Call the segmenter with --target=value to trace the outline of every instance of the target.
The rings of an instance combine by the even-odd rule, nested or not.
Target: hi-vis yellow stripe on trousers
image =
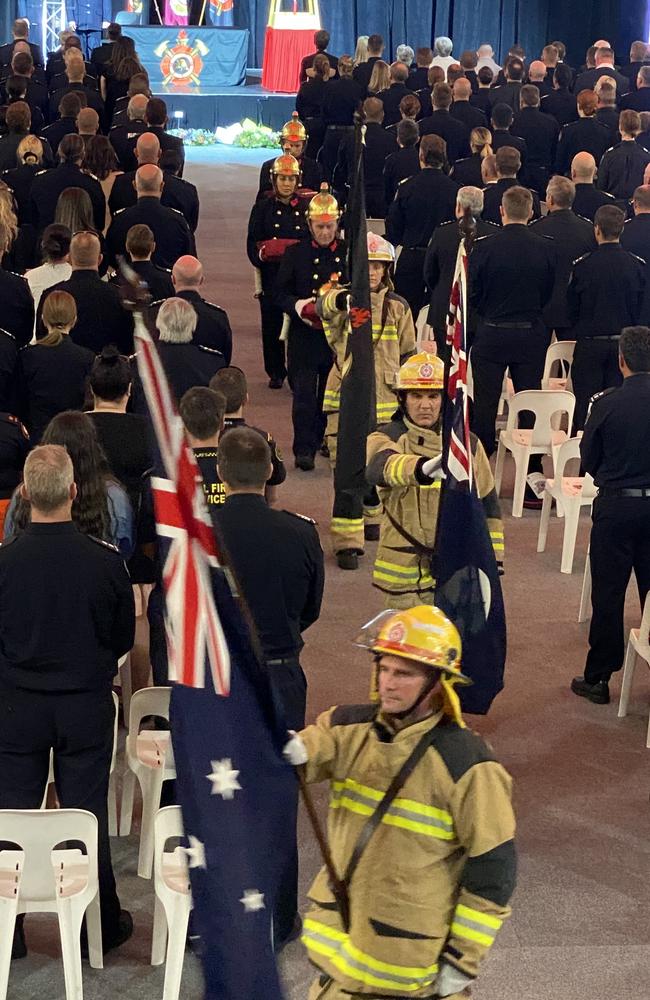
[[[394,799],[382,821],[384,824],[401,828],[416,833],[442,840],[453,840],[455,836],[452,816],[444,810],[408,799],[399,797]],[[331,786],[330,808],[334,809],[343,808],[363,816],[370,816],[375,810],[384,793],[348,778],[344,782],[332,781]]]
[[[406,993],[413,993],[433,983],[438,971],[438,963],[423,967],[397,965],[380,961],[357,948],[351,941],[349,935],[328,926],[312,918],[305,918],[302,941],[309,953],[324,957],[341,972],[363,985],[381,989],[389,989]]]
[[[492,944],[503,922],[500,918],[474,909],[459,903],[456,908],[451,928],[451,933],[489,948]]]

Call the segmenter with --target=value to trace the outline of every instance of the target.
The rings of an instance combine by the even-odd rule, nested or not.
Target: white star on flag
[[[203,843],[197,838],[190,834],[188,838],[189,840],[189,846],[184,849],[187,856],[190,869],[199,867],[206,868],[205,848]]]
[[[265,908],[264,898],[264,894],[255,889],[244,890],[244,894],[240,901],[244,906],[246,912],[255,912]]]
[[[205,776],[214,784],[211,790],[211,794],[219,794],[224,799],[232,800],[234,797],[234,791],[241,790],[241,786],[237,780],[239,774],[239,770],[233,769],[231,760],[227,758],[220,761],[211,761],[212,773]]]

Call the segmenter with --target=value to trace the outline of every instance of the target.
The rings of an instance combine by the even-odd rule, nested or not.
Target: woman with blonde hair
[[[15,202],[12,189],[2,180],[0,180],[0,226],[2,228],[4,236],[4,246],[0,249],[3,254],[9,253],[18,233],[18,223],[15,208]]]
[[[384,60],[378,59],[374,64],[368,85],[368,96],[377,96],[380,92],[389,89],[391,82],[389,65]]]
[[[492,154],[491,142],[492,138],[490,130],[485,127],[477,127],[472,130],[470,136],[470,147],[473,155],[456,161],[452,169],[451,176],[460,186],[473,186],[481,189],[485,187],[481,173],[481,163],[488,156]]]
[[[355,67],[368,61],[368,35],[360,35],[357,40],[353,61]]]
[[[20,408],[22,417],[29,430],[32,444],[37,444],[50,420],[64,410],[82,410],[86,389],[86,382],[94,361],[94,356],[91,351],[74,343],[68,335],[78,320],[75,299],[68,292],[56,290],[49,293],[43,305],[42,318],[47,331],[46,335],[20,352],[19,361]]]
[[[16,161],[17,165],[3,174],[3,179],[11,189],[16,209],[18,232],[12,248],[9,266],[18,273],[22,273],[35,263],[37,235],[32,222],[31,197],[32,186],[36,173],[42,169],[44,157],[44,144],[36,135],[28,134],[21,139],[16,152]]]

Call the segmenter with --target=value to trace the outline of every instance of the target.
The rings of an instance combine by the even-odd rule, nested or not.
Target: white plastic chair
[[[624,663],[623,676],[617,716],[621,718],[627,715],[628,704],[637,660],[640,656],[650,667],[650,594],[645,600],[641,623],[639,628],[630,630]],[[650,748],[650,715],[645,746]]]
[[[428,304],[421,307],[416,320],[416,344],[419,351],[423,341],[434,341],[435,339],[433,328],[428,323],[428,318],[429,306]]]
[[[90,965],[94,968],[103,968],[103,961],[97,859],[97,821],[94,815],[84,810],[63,809],[59,810],[0,810],[0,828],[3,840],[18,844],[20,850],[0,850],[0,998],[6,999],[14,928],[17,915],[35,912],[57,913],[59,925],[67,1000],[83,1000],[83,991],[80,941],[81,924],[85,913]],[[87,855],[76,849],[54,850],[55,846],[67,841],[78,841],[84,844]]]
[[[175,766],[169,731],[139,731],[143,717],[154,715],[169,719],[170,687],[150,687],[135,692],[132,699],[125,750],[126,767],[123,782],[119,836],[128,836],[131,831],[135,779],[139,782],[142,795],[142,812],[138,866],[138,876],[151,879],[154,843],[154,818],[159,807],[163,782],[176,777]]]
[[[541,385],[542,390],[562,390],[573,391],[571,374],[576,341],[557,341],[549,346],[547,351]],[[559,376],[553,376],[554,365],[559,367]]]
[[[564,532],[561,565],[561,573],[571,574],[572,570],[579,517],[582,506],[591,509],[597,491],[592,478],[588,473],[583,477],[573,477],[565,476],[566,465],[571,461],[580,459],[579,438],[573,438],[564,442],[555,456],[554,467],[554,477],[546,479],[539,529],[537,548],[538,553],[545,551],[552,504],[555,499],[558,517],[564,517]]]
[[[118,731],[118,718],[119,702],[116,694],[113,690],[112,695],[115,710],[113,746],[109,776],[108,799],[108,818],[109,836],[117,836],[118,831],[117,824],[117,793],[115,771]],[[53,754],[51,750],[47,783],[40,809],[45,809],[46,807],[49,786],[55,782],[53,764]]]
[[[367,228],[367,232],[371,232],[379,236],[385,236],[385,220],[381,218],[367,218],[366,222]]]
[[[164,851],[168,839],[184,836],[180,806],[170,806],[159,810],[154,820],[154,880],[155,902],[151,959],[152,966],[166,963],[164,985],[163,1000],[179,1000],[180,989],[188,924],[192,903],[186,852],[184,848],[178,847],[173,851]]]
[[[567,438],[566,432],[553,429],[553,417],[559,414],[567,414],[569,427],[572,421],[576,398],[571,393],[564,391],[524,390],[514,394],[510,401],[506,430],[500,430],[495,471],[495,485],[498,496],[501,489],[506,450],[512,453],[516,468],[512,513],[512,517],[521,517],[523,513],[523,502],[530,455],[553,455]],[[523,411],[531,411],[534,415],[534,427],[530,429],[518,428],[518,416]]]
[[[505,413],[506,403],[507,405],[514,394],[514,387],[509,373],[509,369],[505,369],[501,392],[498,406],[497,415],[499,417]]]

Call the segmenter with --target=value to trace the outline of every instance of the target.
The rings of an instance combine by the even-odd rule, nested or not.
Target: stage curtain
[[[18,15],[17,4],[16,0],[3,0],[0,4],[0,44],[10,41],[11,36],[11,25],[13,21]]]

